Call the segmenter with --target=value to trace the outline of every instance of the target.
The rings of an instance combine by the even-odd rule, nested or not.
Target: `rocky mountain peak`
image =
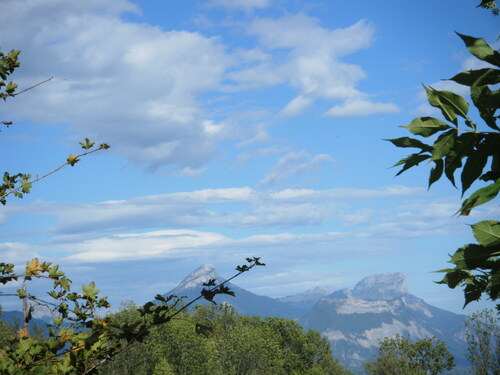
[[[309,295],[320,295],[325,296],[332,293],[333,291],[330,287],[326,286],[317,286],[306,290],[304,294]]]
[[[401,271],[397,273],[388,273],[371,275],[362,279],[361,281],[357,283],[352,293],[354,297],[370,301],[371,300],[391,300],[406,295],[408,292],[404,275]]]
[[[326,298],[331,299],[349,299],[353,297],[351,289],[345,288],[344,289],[338,290],[326,296]]]
[[[205,264],[200,267],[186,276],[176,289],[177,291],[188,289],[195,287],[199,287],[201,284],[206,282],[211,279],[214,279],[218,281],[222,281],[221,277],[217,272],[215,268],[212,264]]]

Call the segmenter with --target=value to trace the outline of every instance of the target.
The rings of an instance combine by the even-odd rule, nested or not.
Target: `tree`
[[[142,343],[133,345],[132,351],[120,354],[112,361],[103,366],[99,373],[103,375],[143,375],[161,371],[183,375],[199,374],[216,375],[252,374],[259,375],[346,375],[351,373],[342,367],[332,355],[328,341],[316,331],[305,332],[297,322],[281,318],[261,318],[257,316],[244,316],[237,314],[233,307],[225,304],[218,306],[196,306],[193,312],[183,311],[180,318],[167,325],[154,327],[146,340]],[[133,309],[127,309],[116,315],[117,320],[135,314]]]
[[[467,358],[470,362],[474,375],[492,375],[500,373],[500,328],[498,324],[498,320],[495,316],[493,311],[487,309],[482,311],[474,313],[468,317],[465,323],[466,331],[466,338],[468,346]]]
[[[419,117],[403,128],[420,137],[431,139],[430,144],[414,138],[404,137],[388,140],[398,147],[419,149],[419,151],[400,160],[393,166],[403,166],[397,175],[425,161],[433,163],[428,182],[429,188],[444,175],[456,187],[455,172],[461,169],[460,177],[462,197],[474,183],[487,184],[470,194],[455,214],[467,216],[474,208],[490,201],[496,197],[500,189],[500,129],[496,112],[500,107],[500,92],[497,85],[500,81],[500,53],[490,47],[485,40],[457,33],[471,54],[491,66],[480,69],[465,71],[453,76],[450,80],[469,87],[471,100],[479,116],[479,121],[473,120],[474,115],[469,115],[469,103],[461,96],[450,91],[440,91],[424,85],[430,105],[439,109],[445,121],[432,117]],[[465,306],[472,301],[479,300],[483,294],[495,301],[500,295],[500,222],[496,220],[486,220],[471,225],[473,234],[478,243],[466,244],[455,252],[449,261],[454,267],[441,270],[445,275],[439,283],[446,284],[451,288],[459,286],[464,290]],[[482,1],[479,6],[489,8],[496,12],[496,4],[492,1]]]
[[[337,359],[332,356],[330,345],[327,339],[321,336],[319,332],[315,330],[309,330],[304,333],[301,325],[295,321],[288,319],[272,317],[264,319],[266,322],[278,336],[280,347],[283,352],[285,374],[337,374],[339,375],[351,373],[340,365]]]
[[[15,332],[14,328],[5,322],[0,320],[0,348],[7,343],[10,338],[15,336]],[[2,311],[2,307],[0,304],[0,318],[4,316],[3,309]]]
[[[422,339],[412,343],[405,338],[398,334],[395,338],[385,338],[380,344],[378,356],[375,361],[365,363],[365,370],[370,375],[385,375],[389,374],[394,375],[436,375],[450,370],[455,366],[453,357],[449,352],[444,343],[434,337],[431,339]]]

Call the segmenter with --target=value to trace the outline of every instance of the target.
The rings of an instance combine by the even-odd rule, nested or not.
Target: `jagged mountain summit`
[[[388,273],[371,275],[364,278],[356,284],[352,292],[354,297],[370,301],[379,300],[389,300],[403,296],[408,294],[408,290],[403,272],[398,273]]]
[[[228,283],[225,285],[235,292],[235,297],[228,295],[217,295],[214,300],[217,304],[224,303],[232,305],[240,314],[251,315],[258,315],[262,317],[269,317],[274,316],[279,317],[283,317],[297,320],[308,311],[299,307],[293,306],[266,296],[261,296],[248,291],[232,283]],[[176,287],[164,295],[169,295],[186,296],[186,301],[196,298],[204,287],[201,285],[211,279],[215,279],[217,284],[225,280],[219,275],[213,265],[208,264],[204,264],[184,278],[182,282]],[[199,304],[204,304],[211,303],[203,299],[199,299]]]
[[[218,284],[224,280],[217,272],[215,268],[212,264],[204,264],[194,271],[185,277],[182,281],[174,290],[180,292],[184,290],[188,290],[194,287],[198,287],[207,282],[211,279],[215,279]]]
[[[464,358],[464,324],[465,316],[453,313],[431,306],[421,299],[409,293],[403,273],[372,275],[361,280],[352,290],[346,289],[339,290],[319,300],[313,308],[299,320],[305,329],[316,329],[329,339],[334,353],[339,358],[349,367],[353,369],[360,369],[362,363],[371,359],[379,344],[379,340],[400,334],[414,341],[435,336],[446,343],[449,350],[454,354],[457,364],[466,365]]]

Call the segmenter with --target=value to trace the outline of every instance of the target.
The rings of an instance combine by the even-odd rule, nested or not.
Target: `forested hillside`
[[[99,375],[144,375],[149,374],[204,375],[256,374],[283,375],[294,375],[349,374],[331,354],[329,342],[316,331],[312,330],[304,332],[299,324],[292,320],[281,318],[266,318],[238,315],[230,305],[197,306],[192,313],[186,312],[169,324],[154,328],[144,342],[135,344],[100,369]],[[134,308],[126,308],[113,315],[111,320],[134,321],[137,317]]]

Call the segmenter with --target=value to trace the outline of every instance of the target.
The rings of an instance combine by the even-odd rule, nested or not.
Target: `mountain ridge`
[[[270,297],[257,295],[231,283],[226,284],[237,296],[218,295],[215,299],[217,303],[227,303],[235,307],[239,313],[248,315],[273,316],[297,320],[306,329],[316,329],[329,340],[334,354],[347,366],[356,371],[362,370],[362,363],[372,359],[381,339],[400,334],[414,341],[435,336],[446,343],[448,348],[454,355],[458,365],[466,366],[464,347],[465,338],[464,327],[465,316],[440,309],[409,293],[403,272],[370,275],[363,278],[351,289],[347,288],[336,290],[324,286],[312,288],[302,293],[274,299]],[[190,298],[195,298],[202,288],[201,281],[205,282],[212,278],[219,282],[224,281],[212,265],[203,265],[191,273],[175,288],[167,294],[178,294],[182,292]]]

